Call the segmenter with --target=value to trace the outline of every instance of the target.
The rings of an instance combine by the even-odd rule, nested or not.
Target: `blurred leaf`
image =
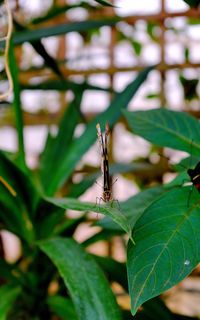
[[[54,172],[54,168],[59,168],[62,164],[64,158],[71,144],[75,129],[81,118],[81,114],[80,107],[83,95],[83,91],[80,89],[76,94],[73,100],[66,109],[64,114],[59,125],[59,129],[56,137],[49,136],[47,139],[47,143],[44,150],[42,155],[40,164],[41,168],[41,181],[43,185],[44,191],[50,183],[51,177],[50,172]]]
[[[78,211],[91,211],[99,213],[110,216],[114,222],[115,221],[131,238],[131,229],[127,219],[126,218],[121,210],[120,208],[120,210],[116,207],[112,206],[112,204],[103,205],[101,206],[93,203],[85,202],[80,202],[80,201],[73,198],[63,198],[59,199],[53,198],[46,198],[46,200],[62,208],[66,209],[70,209]]]
[[[96,138],[96,124],[99,123],[103,128],[106,122],[108,122],[111,128],[119,118],[121,114],[121,110],[127,107],[128,104],[134,95],[145,80],[148,74],[154,67],[147,68],[138,75],[135,80],[128,85],[121,93],[117,94],[111,103],[107,110],[106,110],[96,117],[87,125],[85,130],[83,134],[78,138],[74,140],[67,151],[65,156],[63,156],[63,162],[61,166],[56,170],[52,176],[51,182],[46,190],[46,194],[50,195],[54,194],[58,187],[62,186],[63,184],[72,173],[76,165],[83,155],[91,146],[95,142]]]
[[[151,39],[152,40],[156,42],[158,41],[158,35],[157,37],[155,30],[160,26],[156,23],[151,21],[148,21],[146,25],[147,27],[147,32]]]
[[[197,99],[198,98],[197,89],[198,84],[199,80],[200,79],[195,78],[191,79],[187,79],[181,75],[180,75],[179,79],[182,85],[184,93],[184,98],[187,100]]]
[[[160,97],[160,93],[150,93],[146,95],[146,98],[149,99],[159,99]]]
[[[13,43],[11,39],[9,50],[9,65],[12,78],[13,82],[13,86],[14,98],[13,103],[15,114],[15,118],[17,131],[18,141],[18,149],[19,147],[18,154],[19,162],[22,170],[26,172],[27,170],[25,159],[24,141],[23,132],[23,118],[21,106],[20,95],[20,89],[18,75],[18,68],[17,66],[15,57]]]
[[[190,7],[194,7],[197,8],[199,6],[200,2],[200,0],[184,0],[184,2],[186,2]]]
[[[41,41],[42,40],[36,40],[34,41],[30,41],[30,43],[37,53],[42,57],[44,61],[46,66],[47,66],[63,81],[65,81],[65,79],[60,70],[56,60],[48,53]],[[14,19],[13,21],[16,29],[21,32],[31,31],[26,27],[25,27],[19,23],[19,22]]]
[[[61,14],[63,14],[72,9],[73,9],[77,8],[81,6],[81,3],[77,3],[79,4],[69,5],[65,5],[59,6],[53,5],[44,16],[39,17],[35,18],[31,21],[32,24],[36,24],[44,22],[53,18]]]
[[[57,296],[50,296],[48,299],[48,304],[53,312],[59,316],[63,320],[78,320],[78,318],[76,314],[75,309],[71,300],[61,296],[55,295]]]
[[[38,239],[42,239],[52,235],[54,231],[56,226],[61,222],[65,214],[65,210],[57,206],[42,199],[41,200],[37,208],[35,215],[35,228],[36,238]]]
[[[185,61],[188,62],[189,62],[190,58],[190,51],[188,47],[185,47],[184,49],[184,53]]]
[[[165,147],[169,147],[175,149],[185,151],[189,153],[191,152],[191,142],[192,144],[192,153],[195,155],[199,155],[200,149],[200,124],[198,120],[191,116],[187,114],[182,112],[177,112],[168,110],[161,108],[163,109],[155,109],[147,111],[139,111],[133,112],[123,111],[124,114],[131,129],[134,133],[139,135],[151,142],[159,146]]]
[[[140,192],[134,196],[123,202],[120,202],[120,207],[125,216],[129,222],[132,230],[136,222],[142,215],[146,208],[161,195],[165,192],[165,190],[162,186],[158,186],[158,187],[149,188],[145,190]],[[105,229],[110,230],[120,231],[119,225],[118,225],[113,221],[109,218],[107,217],[97,222],[96,225],[98,225]]]
[[[127,292],[128,290],[128,284],[127,275],[126,264],[124,263],[119,262],[111,258],[94,255],[93,256],[94,258],[103,270],[107,275],[110,280],[113,281],[118,282]]]
[[[142,49],[142,44],[139,42],[134,40],[132,41],[131,42],[132,46],[136,55],[139,56],[140,56]]]
[[[34,84],[22,84],[21,87],[22,90],[51,90],[62,91],[66,92],[66,90],[71,90],[76,92],[79,90],[94,90],[101,91],[112,92],[112,90],[111,89],[102,87],[96,86],[91,85],[86,82],[78,83],[67,80],[66,80],[63,82],[56,80],[49,80],[47,81],[38,83],[33,85]]]
[[[90,255],[83,250],[81,246],[71,239],[56,238],[40,242],[38,244],[41,250],[45,252],[57,267],[60,274],[64,281],[66,286],[70,293],[79,319],[85,320],[86,319],[100,319],[104,320],[113,319],[117,320],[121,318],[119,310],[115,300],[115,298],[103,273]]]
[[[18,45],[23,43],[26,42],[36,41],[46,37],[56,36],[64,34],[71,32],[79,32],[86,31],[104,26],[112,26],[116,24],[119,20],[118,18],[106,18],[108,19],[92,20],[81,21],[75,22],[62,24],[49,27],[47,27],[39,29],[39,28],[31,30],[27,30],[22,32],[15,32],[13,35],[13,40],[15,45]],[[2,45],[0,47],[2,47],[3,43]]]
[[[148,207],[136,224],[133,234],[136,243],[135,247],[130,241],[128,247],[128,255],[127,266],[128,270],[129,292],[131,296],[132,313],[135,314],[139,306],[144,302],[160,294],[179,282],[187,276],[196,266],[200,260],[200,246],[200,233],[199,235],[200,221],[199,217],[200,211],[200,202],[199,193],[194,189],[190,201],[190,207],[188,207],[188,200],[190,188],[186,187],[182,187],[171,190],[162,196]]]
[[[34,236],[33,223],[34,215],[34,211],[38,201],[39,196],[38,195],[27,175],[24,173],[9,160],[5,156],[1,151],[0,154],[0,175],[12,188],[16,192],[16,196],[13,196],[5,186],[0,182],[0,205],[1,203],[0,217],[1,221],[5,224],[4,228],[14,233],[29,242],[33,240]]]
[[[19,294],[20,292],[20,288],[18,287],[14,287],[10,285],[7,284],[0,287],[0,294],[2,298],[0,300],[0,320],[4,320],[8,319],[7,316],[9,312],[12,307],[13,303]]]
[[[100,4],[104,6],[113,7],[115,7],[111,2],[104,0],[93,0]]]

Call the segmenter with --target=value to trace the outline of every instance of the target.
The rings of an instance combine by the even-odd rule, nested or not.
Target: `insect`
[[[108,151],[108,141],[109,131],[109,127],[108,123],[106,123],[105,132],[104,138],[99,124],[96,125],[97,130],[97,134],[101,150],[101,160],[102,162],[101,167],[103,178],[103,193],[101,198],[100,196],[100,200],[103,200],[104,202],[108,202],[112,200],[111,179],[109,174],[109,170]]]
[[[188,169],[187,172],[190,178],[192,183],[194,186],[198,191],[200,194],[200,163],[199,161],[194,169]]]

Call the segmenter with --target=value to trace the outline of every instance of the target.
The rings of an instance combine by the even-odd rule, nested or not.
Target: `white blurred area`
[[[102,27],[98,33],[92,37],[91,44],[83,45],[83,38],[77,33],[73,32],[66,35],[67,52],[66,56],[68,68],[83,70],[88,68],[107,68],[110,62],[108,51],[111,36],[110,27]],[[139,58],[134,54],[130,43],[124,40],[119,42],[114,49],[114,64],[119,67],[128,67],[137,65],[138,60],[146,65],[160,63],[160,51],[159,44],[151,40],[146,31],[145,21],[139,20],[132,26],[122,21],[117,28],[125,34],[142,43],[143,47]],[[191,47],[190,62],[199,62],[200,42],[200,25],[187,25],[186,18],[167,19],[167,24],[170,29],[165,33],[167,45],[165,49],[165,58],[167,63],[182,63],[184,58],[184,48],[188,43]],[[21,98],[23,109],[33,114],[39,111],[55,112],[59,110],[60,96],[58,92],[27,91],[22,92]],[[114,151],[116,161],[127,161],[143,155],[149,147],[139,139],[127,132],[122,126],[118,125],[114,133],[116,137],[124,137],[124,143],[117,138],[118,144]],[[160,75],[158,71],[152,71],[147,80],[142,86],[129,104],[129,110],[142,110],[160,107],[160,102],[158,98],[146,99],[147,94],[157,94],[160,89]],[[41,125],[25,127],[25,146],[28,165],[33,168],[37,165],[38,155],[43,149],[47,133],[47,127]],[[112,9],[119,15],[123,16],[145,14],[155,14],[159,12],[161,5],[161,0],[150,1],[146,0],[135,1],[131,0],[114,0],[116,8]],[[181,110],[185,103],[181,86],[178,80],[179,72],[175,70],[166,71],[165,89],[167,104],[171,109]],[[110,99],[109,93],[94,91],[87,91],[84,95],[81,108],[84,114],[101,112],[108,107]],[[53,0],[35,1],[20,0],[19,4],[24,16],[28,20],[46,13]],[[0,127],[0,148],[10,151],[17,151],[15,131],[8,127]],[[27,69],[31,66],[39,66],[42,62],[41,57],[35,53],[30,44],[24,43],[21,62],[21,68]],[[136,76],[136,72],[121,72],[115,74],[113,78],[113,85],[115,90],[120,91]],[[105,87],[110,85],[110,77],[105,74],[94,74],[87,77],[88,83]],[[165,2],[167,11],[172,12],[180,12],[188,9],[187,4],[181,0],[169,0]],[[58,37],[50,37],[43,41],[49,53],[56,57]],[[92,148],[84,158],[85,162],[96,161],[99,156],[96,148]],[[191,77],[199,77],[199,69],[186,69],[183,75]],[[77,8],[69,11],[68,16],[72,21],[77,19]],[[85,19],[85,9],[81,9],[78,15],[79,19]],[[77,4],[78,0],[68,0],[67,4]],[[96,1],[90,0],[91,5],[97,5]],[[172,32],[174,27],[181,32]],[[133,150],[138,150],[135,155]]]

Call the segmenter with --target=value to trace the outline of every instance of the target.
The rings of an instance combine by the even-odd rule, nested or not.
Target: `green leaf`
[[[27,175],[23,172],[9,160],[5,156],[1,151],[0,153],[0,175],[13,190],[17,194],[12,194],[6,186],[2,183],[0,183],[0,203],[1,207],[0,214],[0,219],[3,223],[5,229],[9,230],[29,242],[33,240],[34,236],[33,224],[34,212],[38,199],[38,195],[32,183]]]
[[[24,141],[23,130],[23,118],[21,105],[20,96],[20,89],[18,75],[18,68],[14,52],[14,48],[12,39],[11,39],[9,51],[9,65],[13,83],[13,87],[14,97],[13,103],[15,114],[15,119],[17,131],[18,141],[18,148],[19,148],[18,152],[19,162],[22,169],[22,170],[26,172],[27,170],[25,159]]]
[[[80,202],[80,201],[73,198],[64,198],[60,199],[52,198],[46,198],[46,200],[62,208],[66,209],[70,209],[78,211],[92,211],[106,215],[110,216],[112,219],[114,221],[128,234],[131,239],[131,228],[128,222],[128,221],[122,212],[122,211],[115,207],[110,204],[103,206],[95,205],[94,203],[84,202]]]
[[[22,32],[18,32],[14,33],[13,38],[15,46],[23,43],[26,42],[39,40],[43,38],[65,34],[71,32],[77,32],[90,31],[88,30],[99,28],[103,26],[112,26],[116,24],[119,20],[120,19],[114,18],[110,19],[92,20],[91,20],[75,22],[62,24],[49,27],[47,27],[39,29],[27,30]]]
[[[64,320],[78,320],[78,318],[76,314],[75,309],[71,300],[61,296],[55,295],[57,296],[50,296],[47,301],[49,306],[50,306],[51,310]]]
[[[104,6],[113,7],[115,7],[113,4],[105,0],[95,0],[96,2]]]
[[[40,242],[38,244],[42,251],[44,251],[56,266],[60,274],[64,281],[66,286],[69,291],[75,307],[79,320],[94,319],[99,319],[103,320],[114,319],[116,320],[121,319],[120,313],[113,294],[103,273],[90,255],[85,252],[81,246],[71,239],[56,238]]]
[[[161,186],[159,186],[157,187],[150,188],[140,192],[134,196],[123,202],[120,202],[120,207],[124,215],[127,219],[131,227],[132,230],[136,222],[141,216],[146,208],[157,198],[163,193],[165,192],[165,189]],[[96,223],[96,224],[104,228],[105,229],[111,230],[120,231],[120,227],[113,221],[109,218],[107,217]]]
[[[124,111],[124,114],[131,129],[134,133],[139,135],[151,142],[159,146],[164,147],[168,147],[184,151],[191,153],[195,155],[199,155],[200,151],[200,124],[198,120],[191,116],[183,112],[177,112],[168,110],[161,108],[163,109],[155,109],[147,111],[142,111],[132,112]]]
[[[48,187],[46,191],[47,195],[53,195],[59,186],[60,188],[66,180],[72,173],[76,165],[84,154],[91,146],[95,142],[96,138],[96,124],[99,123],[103,128],[107,121],[111,127],[114,125],[119,118],[121,114],[121,110],[127,107],[128,104],[134,95],[145,80],[148,74],[154,67],[148,67],[137,76],[135,80],[128,85],[121,93],[117,94],[111,103],[107,110],[106,110],[99,115],[94,118],[86,127],[85,131],[79,138],[74,140],[66,154],[63,158],[63,162],[61,166],[56,170],[52,176],[51,182]]]
[[[79,90],[95,90],[99,91],[112,92],[112,90],[108,88],[91,85],[86,82],[86,81],[82,83],[78,83],[67,80],[63,81],[65,82],[58,80],[49,80],[44,82],[42,82],[35,84],[21,84],[21,89],[24,90],[51,90],[62,91],[66,92],[66,90],[71,90],[76,92]]]
[[[0,300],[0,320],[6,320],[7,318],[8,313],[12,307],[13,303],[16,299],[20,292],[20,288],[18,287],[14,287],[10,285],[7,284],[0,287],[0,296],[2,297]]]
[[[59,6],[53,5],[47,13],[43,16],[35,18],[30,22],[33,24],[37,24],[46,21],[64,13],[72,9],[77,8],[81,5],[79,4],[76,4],[72,5],[65,5]]]
[[[163,195],[148,208],[136,224],[133,234],[136,244],[134,247],[130,241],[128,247],[128,255],[127,266],[128,270],[129,292],[131,296],[132,313],[134,315],[141,304],[165,291],[185,278],[195,267],[199,263],[200,257],[200,235],[199,231],[200,225],[200,199],[199,194],[195,188],[190,196],[190,188],[186,187],[171,190]],[[190,198],[188,207],[188,197]]]
[[[142,44],[140,42],[133,40],[132,39],[131,43],[135,52],[136,55],[139,56],[140,56],[142,49]]]

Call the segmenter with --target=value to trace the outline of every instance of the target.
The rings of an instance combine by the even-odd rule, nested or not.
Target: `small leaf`
[[[144,302],[156,296],[170,288],[186,277],[196,266],[200,260],[200,235],[199,231],[200,225],[200,197],[198,192],[194,189],[191,196],[189,194],[191,189],[187,187],[182,187],[171,190],[167,192],[151,205],[150,205],[136,224],[133,234],[136,244],[134,247],[129,241],[127,266],[128,270],[129,292],[131,296],[132,313],[135,314],[139,306]],[[190,197],[189,205],[188,204],[188,197]]]
[[[139,135],[151,142],[159,146],[165,147],[169,147],[175,149],[185,151],[189,153],[192,151],[192,154],[199,155],[200,149],[200,124],[198,120],[191,116],[183,112],[177,112],[168,110],[161,108],[163,109],[155,109],[147,111],[139,111],[133,112],[123,111],[124,114],[131,129],[134,133]]]
[[[119,310],[114,296],[102,271],[91,256],[83,250],[83,248],[72,239],[57,238],[39,242],[38,244],[41,250],[44,251],[56,266],[66,286],[69,291],[75,307],[79,320],[96,319],[106,320],[111,319],[120,320],[121,318]]]

